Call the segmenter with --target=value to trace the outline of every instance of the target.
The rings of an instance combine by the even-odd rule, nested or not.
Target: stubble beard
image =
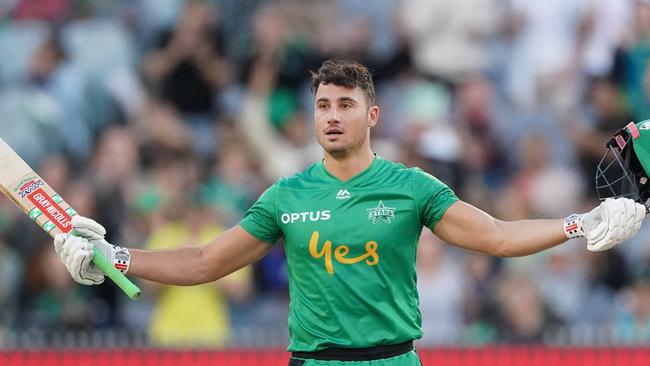
[[[353,142],[342,146],[334,147],[327,147],[326,141],[319,141],[320,144],[324,151],[333,158],[337,160],[342,160],[348,157],[353,155],[357,152],[361,150],[365,142],[365,138],[361,138],[353,140]]]
[[[325,153],[329,155],[335,159],[338,160],[342,159],[348,156],[349,154],[350,147],[342,146],[338,146],[336,147],[327,145],[327,141],[324,141],[319,139],[319,143],[323,149]]]
[[[346,158],[351,155],[349,149],[325,149],[326,153],[336,160],[342,160]]]

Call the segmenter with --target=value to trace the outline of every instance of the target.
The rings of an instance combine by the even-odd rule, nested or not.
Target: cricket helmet
[[[612,138],[606,143],[607,151],[598,164],[595,178],[597,194],[601,200],[611,197],[627,197],[645,205],[648,210],[648,201],[650,194],[650,119],[638,123],[630,122],[627,126],[616,132]]]

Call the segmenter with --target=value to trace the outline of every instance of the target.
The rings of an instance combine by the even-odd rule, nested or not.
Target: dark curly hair
[[[320,84],[331,84],[351,89],[359,87],[365,95],[369,106],[373,106],[375,102],[375,95],[374,84],[370,70],[365,66],[355,61],[347,60],[334,60],[330,59],[323,62],[317,72],[311,71],[311,90],[316,93]]]

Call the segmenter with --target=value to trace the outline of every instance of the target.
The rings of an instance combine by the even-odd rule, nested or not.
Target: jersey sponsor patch
[[[378,245],[377,241],[368,241],[365,245],[365,253],[355,257],[348,256],[350,252],[350,246],[342,244],[333,248],[333,243],[329,240],[325,240],[321,249],[318,248],[319,244],[319,231],[314,231],[310,239],[309,246],[309,252],[312,257],[316,259],[324,258],[326,272],[330,275],[334,274],[334,264],[333,259],[337,262],[344,265],[351,265],[365,260],[365,263],[369,266],[374,266],[378,264],[379,260],[379,254],[377,253]]]
[[[368,213],[368,219],[374,224],[380,221],[385,222],[389,224],[395,219],[395,207],[386,207],[383,202],[380,200],[377,207],[367,209]]]
[[[331,218],[331,210],[324,210],[320,211],[311,211],[295,213],[283,213],[280,218],[283,224],[292,224],[296,222],[309,222],[326,221]]]

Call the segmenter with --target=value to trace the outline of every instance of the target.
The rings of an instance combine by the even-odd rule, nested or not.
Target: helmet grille
[[[597,166],[595,180],[596,189],[599,199],[603,200],[607,198],[626,197],[641,203],[645,203],[650,197],[650,185],[647,176],[634,152],[631,139],[631,135],[624,129],[620,131],[606,144],[607,150]]]

